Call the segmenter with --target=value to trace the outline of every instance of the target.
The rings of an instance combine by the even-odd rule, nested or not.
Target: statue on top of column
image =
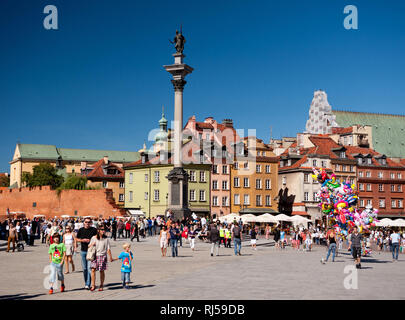
[[[182,30],[180,28],[180,33],[177,29],[176,32],[176,36],[174,37],[174,41],[170,41],[170,43],[174,44],[176,49],[177,53],[183,53],[184,48],[184,44],[186,41],[186,40],[182,34]]]

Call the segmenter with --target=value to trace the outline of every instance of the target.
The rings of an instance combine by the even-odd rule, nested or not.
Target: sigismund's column
[[[180,34],[176,31],[175,45],[177,52],[173,55],[175,60],[173,65],[165,65],[164,68],[174,77],[171,81],[173,85],[175,93],[174,106],[175,104],[174,115],[174,140],[173,155],[172,153],[174,167],[169,173],[167,177],[169,181],[169,191],[168,206],[172,213],[175,220],[192,215],[188,207],[188,173],[183,169],[182,158],[182,143],[183,121],[183,92],[185,84],[186,84],[185,77],[193,71],[193,68],[182,62],[185,56],[182,52],[184,47],[185,40],[181,33]]]

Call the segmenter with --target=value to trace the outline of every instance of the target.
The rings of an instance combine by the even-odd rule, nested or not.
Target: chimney
[[[108,156],[104,156],[104,164],[107,165],[109,163]]]
[[[222,123],[225,127],[229,128],[233,128],[233,120],[231,119],[223,119]]]
[[[82,160],[81,165],[81,170],[85,170],[87,166],[87,162],[83,162]]]

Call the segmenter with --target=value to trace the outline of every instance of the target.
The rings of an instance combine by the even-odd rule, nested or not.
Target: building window
[[[224,196],[223,198],[222,196],[222,206],[226,206],[224,207],[228,206],[228,197]]]
[[[397,176],[398,179],[402,179],[402,174],[400,173],[398,173]]]
[[[379,207],[381,208],[385,208],[385,199],[379,199]]]
[[[217,196],[213,196],[213,206],[218,206],[218,197]]]
[[[235,162],[234,165],[235,170],[238,170],[239,169],[238,162]]]
[[[120,182],[119,187],[120,188],[125,188],[125,183],[124,182]]]
[[[363,171],[359,171],[358,173],[360,178],[361,177],[362,179],[363,175]]]
[[[288,159],[287,166],[291,166],[292,164],[292,163],[291,159]]]
[[[133,182],[133,173],[129,173],[129,183],[132,184]]]
[[[395,192],[395,185],[391,185],[391,192]]]
[[[249,178],[244,178],[244,186],[245,188],[249,187]]]
[[[317,201],[317,193],[315,192],[313,192],[313,201]]]
[[[244,169],[247,169],[245,170],[249,169],[249,165],[248,162],[245,162],[244,165]]]
[[[342,165],[342,171],[345,172],[346,172],[346,165]]]
[[[271,196],[270,195],[266,195],[265,202],[266,200],[266,206],[271,206]]]
[[[145,191],[144,196],[144,200],[148,200],[148,196],[149,196],[147,191],[146,193]]]
[[[225,165],[223,167],[222,165],[222,170],[223,174],[228,174],[228,169],[227,171],[228,167],[229,166]]]
[[[262,183],[261,179],[256,179],[256,189],[262,189]]]
[[[256,173],[261,173],[261,165],[256,165]]]
[[[304,201],[309,201],[309,193],[308,192],[304,192]]]
[[[402,185],[398,185],[397,187],[397,191],[400,192],[402,192]]]
[[[364,200],[362,199],[360,199],[360,207],[362,207],[363,209],[364,205]]]
[[[350,165],[350,172],[354,172],[354,166],[352,165]]]
[[[217,180],[213,180],[213,190],[218,190],[218,181]]]
[[[354,183],[354,178],[349,178],[349,182],[352,186]]]
[[[285,185],[286,185],[286,178],[284,175],[282,178],[282,184]]]
[[[343,152],[340,152],[340,158],[346,158],[346,154],[345,151],[341,151]]]
[[[361,158],[357,158],[357,161],[358,165],[362,165],[363,161],[363,159]]]
[[[234,177],[234,187],[240,187],[240,181],[239,177]]]
[[[390,173],[390,177],[391,179],[395,179],[395,174],[394,173]]]
[[[250,198],[248,194],[245,194],[244,197],[244,205],[249,205],[250,203]]]
[[[370,165],[372,164],[372,159],[371,158],[367,158],[367,164],[371,164]]]
[[[364,191],[364,184],[362,183],[359,184],[359,189],[360,191]]]
[[[206,182],[205,175],[205,171],[200,171],[200,182]]]
[[[196,191],[192,189],[191,191],[190,189],[190,201],[196,201],[195,192]]]
[[[222,181],[222,189],[224,190],[228,190],[228,181]]]
[[[145,177],[144,181],[147,182],[148,182],[148,174],[144,174],[146,175],[143,177]]]
[[[190,177],[190,181],[192,182],[196,182],[196,176],[195,171],[191,170],[189,173]]]
[[[309,181],[308,182],[309,178],[309,174],[307,173],[305,173],[304,176],[304,183],[308,183]]]
[[[154,190],[154,201],[159,201],[159,197],[160,195],[159,190]]]
[[[234,194],[234,203],[235,205],[239,205],[240,203],[240,198],[239,194]]]
[[[321,167],[324,168],[326,167],[326,161],[321,161]]]
[[[383,178],[383,172],[378,172],[378,178]]]
[[[367,178],[371,177],[371,172],[369,171],[366,172],[366,176]]]
[[[392,208],[396,208],[396,200],[391,200],[391,206]]]
[[[383,184],[379,184],[379,192],[383,192],[384,191]]]
[[[338,171],[340,171],[340,165],[338,164],[335,165],[335,170]]]
[[[367,184],[367,191],[371,191],[371,184]]]
[[[371,199],[367,199],[367,206],[371,206],[372,204]]]
[[[403,200],[398,200],[398,208],[403,208]]]
[[[107,181],[103,181],[102,184],[103,188],[107,188],[108,186],[108,182]]]
[[[119,202],[124,202],[124,194],[119,194]]]
[[[205,194],[205,190],[200,190],[199,195],[200,196],[199,199],[200,203],[202,201],[206,201]]]
[[[256,206],[261,206],[262,204],[261,195],[256,195]]]
[[[315,158],[313,161],[313,167],[317,167],[317,161]]]
[[[266,190],[270,190],[271,188],[271,180],[270,179],[266,179],[265,182],[265,186]]]
[[[218,173],[218,166],[217,165],[213,165],[213,173],[216,174]]]
[[[159,171],[155,171],[154,174],[154,182],[160,182],[160,172]]]
[[[133,193],[131,190],[129,193],[129,202],[133,202]]]
[[[270,165],[266,165],[265,167],[266,173],[271,173],[271,166]]]

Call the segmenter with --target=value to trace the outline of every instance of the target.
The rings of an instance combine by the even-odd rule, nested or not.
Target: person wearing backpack
[[[241,228],[236,221],[232,230],[232,239],[234,243],[234,249],[235,255],[241,255]]]

